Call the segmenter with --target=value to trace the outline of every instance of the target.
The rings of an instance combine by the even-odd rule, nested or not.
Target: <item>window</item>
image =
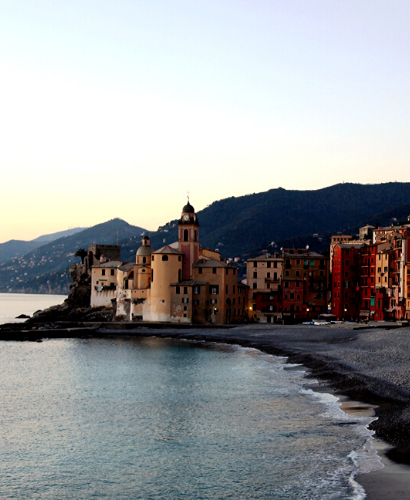
[[[216,274],[216,268],[213,268],[212,271],[213,274]]]
[[[144,255],[143,260],[144,265],[146,262],[146,258]]]
[[[203,270],[201,267],[198,269],[199,274],[202,274]]]
[[[176,288],[176,294],[180,294],[180,288],[178,285]]]
[[[236,291],[236,287],[237,286],[233,285],[233,292],[235,295]]]
[[[230,274],[228,273],[229,269],[230,268],[226,268],[226,275]]]
[[[253,263],[253,267],[257,267],[257,263],[255,260]]]
[[[270,278],[270,272],[267,272],[267,278]]]
[[[110,271],[111,276],[114,276],[115,272],[114,268],[113,270],[112,268]]]
[[[290,300],[294,300],[294,293],[290,293]]]
[[[209,285],[209,293],[212,294],[219,294],[219,286],[217,285]]]
[[[105,276],[105,269],[102,269],[102,276]]]
[[[255,283],[253,283],[253,289],[256,289],[257,288],[257,284]]]
[[[284,285],[286,289],[287,288],[289,287],[289,281],[285,281]]]
[[[288,277],[289,277],[290,274],[288,270],[285,271],[285,276]]]
[[[267,268],[271,268],[271,262],[269,262],[271,261],[267,262]]]
[[[193,290],[193,293],[196,294],[200,294],[200,288],[199,286],[195,286]]]
[[[162,257],[162,261],[168,261],[168,255],[163,255]]]
[[[253,272],[253,278],[257,278],[257,272]]]
[[[277,261],[274,261],[274,268],[277,268]]]
[[[183,237],[183,241],[187,242],[188,240],[188,236],[189,234],[188,229],[184,229]]]
[[[300,271],[298,270],[296,270],[296,277],[300,277]]]

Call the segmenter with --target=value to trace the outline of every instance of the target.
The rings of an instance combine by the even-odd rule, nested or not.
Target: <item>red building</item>
[[[361,291],[360,314],[360,319],[367,321],[374,318],[376,310],[376,257],[378,246],[378,244],[372,244],[361,247],[360,252],[361,262],[360,260],[361,274]]]
[[[332,287],[331,312],[339,319],[358,319],[360,314],[361,294],[361,249],[365,244],[347,244],[339,244],[334,247],[332,265]]]
[[[296,320],[316,318],[321,314],[327,313],[328,303],[329,259],[320,254],[303,249],[285,249],[283,256],[282,301],[282,319],[291,321]]]

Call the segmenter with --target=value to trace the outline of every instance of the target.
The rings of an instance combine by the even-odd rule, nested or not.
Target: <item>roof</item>
[[[277,260],[283,260],[283,257],[281,256],[276,256],[272,254],[266,254],[253,258],[247,259],[247,262],[252,261],[258,261]]]
[[[129,262],[127,263],[123,263],[119,268],[119,270],[124,271],[129,271],[134,268],[134,264],[133,262]]]
[[[195,213],[195,210],[193,206],[188,201],[186,205],[183,207],[182,212],[183,213]]]
[[[183,255],[183,253],[178,250],[177,250],[170,245],[166,245],[161,248],[153,252],[153,254],[168,254]]]
[[[143,245],[139,247],[136,253],[137,256],[142,256],[151,255],[153,252],[153,248],[149,245]]]
[[[360,248],[367,245],[363,243],[344,243],[342,244],[338,244],[336,245],[340,248],[347,249],[353,248],[352,247],[356,249]]]
[[[306,258],[315,258],[326,259],[328,258],[323,255],[312,251],[311,252],[307,251],[309,252],[301,253],[290,253],[288,252],[284,253],[284,257],[287,258],[297,258],[301,259]]]
[[[109,262],[101,263],[97,264],[92,266],[92,268],[118,268],[124,264],[123,262],[119,261],[107,261]]]
[[[203,280],[185,280],[179,282],[171,283],[170,286],[204,286],[208,284],[210,282]]]
[[[216,267],[223,268],[237,268],[237,266],[230,263],[228,263],[221,261],[209,259],[205,259],[201,258],[194,263],[193,267],[197,267],[216,268]]]

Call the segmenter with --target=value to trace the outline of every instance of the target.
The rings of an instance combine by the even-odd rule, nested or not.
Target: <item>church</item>
[[[248,287],[238,282],[237,267],[221,258],[219,252],[199,247],[199,222],[193,206],[188,201],[182,210],[178,225],[178,240],[174,243],[155,250],[151,246],[149,236],[143,236],[142,243],[136,253],[135,263],[124,263],[117,261],[100,262],[91,268],[91,306],[107,305],[115,307],[117,317],[130,321],[169,322],[193,324],[214,324],[219,325],[239,322],[247,317],[247,303]]]

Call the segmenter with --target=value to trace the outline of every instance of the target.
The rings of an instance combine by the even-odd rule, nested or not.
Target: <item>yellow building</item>
[[[260,321],[266,321],[266,316],[256,309],[256,296],[257,292],[278,293],[282,280],[283,258],[281,254],[276,252],[265,254],[247,261],[247,284],[249,287],[248,310],[250,318],[255,316]],[[281,317],[281,311],[272,315],[276,316],[276,320]]]
[[[151,246],[149,236],[144,236],[141,247],[137,250],[135,264],[122,264],[118,266],[115,300],[117,316],[127,320],[142,321],[211,324],[222,324],[236,322],[245,318],[247,305],[247,285],[238,284],[237,267],[225,261],[217,251],[199,248],[199,222],[193,206],[188,202],[183,208],[178,225],[178,241],[154,251]]]
[[[117,278],[118,269],[121,267],[122,263],[118,261],[109,261],[94,265],[91,269],[91,307],[103,306],[108,307],[112,306],[112,301],[116,300]]]

